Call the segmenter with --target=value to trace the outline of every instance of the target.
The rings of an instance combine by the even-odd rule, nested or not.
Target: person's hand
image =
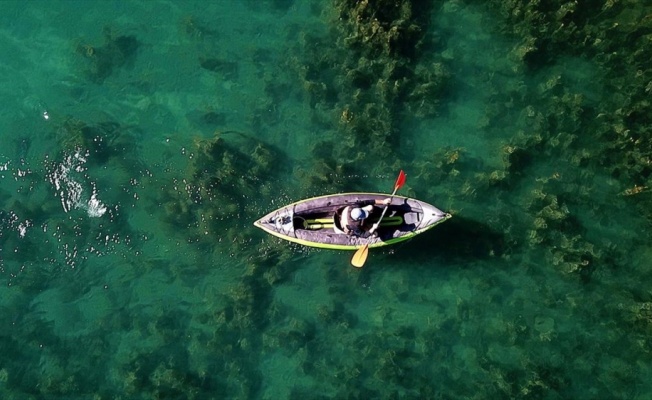
[[[386,205],[386,206],[391,204],[392,200],[391,198],[386,198],[388,199],[383,200],[383,204]]]

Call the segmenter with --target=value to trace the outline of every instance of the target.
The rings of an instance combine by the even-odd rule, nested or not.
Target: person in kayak
[[[368,230],[369,227],[365,228],[365,221],[373,211],[374,206],[379,206],[383,205],[388,206],[391,202],[391,197],[383,200],[365,200],[356,202],[354,206],[348,206],[343,209],[341,215],[340,222],[343,232],[349,235],[363,238],[367,238],[373,235],[377,235],[377,232],[371,233]]]

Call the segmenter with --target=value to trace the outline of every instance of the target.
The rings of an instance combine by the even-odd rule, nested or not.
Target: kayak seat
[[[343,234],[345,233],[342,228],[341,225],[341,214],[343,209],[341,209],[336,211],[333,217],[333,228],[336,234]]]
[[[404,216],[404,220],[405,224],[411,225],[412,224],[417,225],[420,221],[420,216],[418,213],[410,212],[411,213],[406,213]]]

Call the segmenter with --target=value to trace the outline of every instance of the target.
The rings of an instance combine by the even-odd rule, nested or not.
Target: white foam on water
[[[24,238],[27,232],[28,228],[32,227],[33,225],[32,221],[28,219],[21,221],[18,215],[13,211],[8,211],[8,217],[4,221],[8,227],[17,231],[20,238]]]
[[[20,237],[23,238],[25,237],[27,230],[32,224],[30,220],[26,220],[26,221],[20,223],[17,228]]]
[[[90,217],[100,217],[107,211],[107,207],[98,200],[95,193],[93,193],[87,204],[87,212]]]
[[[61,164],[57,165],[49,176],[50,181],[54,186],[59,197],[64,211],[69,212],[74,209],[81,209],[86,210],[89,217],[100,217],[106,213],[107,207],[97,198],[97,190],[94,183],[89,183],[93,187],[91,195],[88,199],[84,198],[84,187],[80,181],[75,179],[77,175],[82,174],[83,181],[89,177],[83,173],[87,170],[84,165],[87,161],[86,156],[81,154],[79,150],[73,155],[68,155]]]

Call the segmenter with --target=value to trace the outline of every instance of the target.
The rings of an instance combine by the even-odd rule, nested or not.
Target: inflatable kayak
[[[394,196],[390,205],[377,231],[378,235],[366,238],[349,235],[343,232],[340,223],[340,217],[344,207],[353,206],[359,201],[372,200],[383,200],[391,195],[375,193],[344,193],[317,197],[304,200],[288,205],[270,213],[253,223],[268,233],[283,239],[303,245],[327,249],[354,250],[366,245],[370,248],[385,246],[409,239],[449,219],[452,216],[425,202],[401,196]],[[365,229],[369,229],[381,216],[384,206],[375,206],[366,221]]]

